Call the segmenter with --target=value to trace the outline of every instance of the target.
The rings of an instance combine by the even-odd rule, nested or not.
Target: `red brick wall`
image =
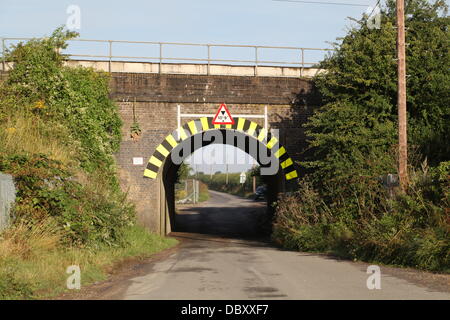
[[[143,178],[143,173],[146,163],[158,144],[177,127],[177,104],[181,105],[183,113],[215,114],[221,102],[225,102],[232,114],[264,114],[264,106],[268,105],[268,119],[270,128],[279,128],[281,140],[294,160],[301,161],[303,152],[306,146],[304,132],[301,126],[319,101],[310,81],[304,79],[288,78],[220,76],[114,73],[111,82],[111,95],[118,103],[123,121],[123,140],[120,151],[116,155],[122,188],[129,193],[129,197],[136,205],[140,222],[152,230],[159,231],[158,190],[159,186],[157,181]],[[132,141],[129,130],[133,120],[133,103],[134,105],[136,118],[142,130],[142,137],[138,142]],[[132,163],[132,157],[144,157],[144,165],[135,167]],[[182,124],[192,119],[182,118]],[[263,126],[263,119],[255,121]]]

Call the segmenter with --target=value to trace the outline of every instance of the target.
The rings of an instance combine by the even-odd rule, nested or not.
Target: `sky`
[[[376,0],[321,0],[358,4],[367,6],[344,6],[287,2],[268,0],[229,0],[225,1],[213,0],[173,0],[157,1],[147,0],[107,1],[78,0],[64,1],[45,1],[1,0],[0,13],[0,37],[40,37],[51,34],[56,27],[65,25],[70,15],[66,12],[70,5],[76,5],[80,10],[80,28],[76,30],[80,33],[80,38],[88,39],[172,42],[242,44],[323,48],[330,48],[330,42],[343,35],[351,23],[346,17],[359,17],[366,11],[368,6],[376,4]],[[157,48],[151,48],[140,45],[118,45],[115,54],[120,55],[139,55],[143,52],[151,55]],[[188,47],[170,47],[166,50],[168,55],[183,56],[205,54],[205,50]],[[253,57],[253,51],[227,49],[221,48],[211,53],[217,57],[238,55],[239,58]],[[261,55],[269,60],[273,55],[290,60],[292,52],[286,51],[274,53],[267,49]],[[306,52],[306,61],[317,62],[323,53]],[[108,53],[104,45],[90,46],[89,53]]]
[[[330,43],[345,34],[351,23],[347,17],[359,18],[371,6],[375,5],[376,0],[328,0],[332,2],[352,3],[366,6],[353,6],[312,4],[266,0],[169,0],[161,1],[143,0],[109,1],[76,0],[66,1],[46,1],[0,0],[0,37],[41,37],[49,35],[59,26],[66,25],[72,14],[67,12],[69,6],[76,5],[80,10],[79,38],[86,39],[204,43],[307,47],[312,48],[331,48]],[[158,47],[139,45],[117,45],[114,49],[114,55],[141,56],[156,56]],[[182,57],[205,58],[205,48],[178,46],[170,46],[165,49],[165,55],[172,57]],[[238,49],[214,48],[212,52],[212,58],[221,59],[252,59],[254,52],[247,49]],[[104,44],[70,43],[69,53],[88,54],[107,54],[107,49]],[[260,60],[297,61],[299,54],[286,50],[264,50],[260,55]],[[238,163],[232,164],[228,158],[229,172],[239,172],[253,166],[254,160],[248,159],[246,164]],[[200,165],[196,167],[204,172],[225,170],[225,165]],[[216,146],[199,152],[210,152],[215,149],[215,163],[221,163],[222,147]],[[318,52],[307,52],[305,57],[307,62],[318,62],[323,54]],[[237,163],[243,161],[243,152],[237,149],[236,154]],[[226,145],[225,154],[233,154],[234,148]]]
[[[365,11],[366,7],[360,7],[308,4],[267,0],[229,0],[225,1],[211,0],[173,0],[157,1],[147,0],[107,1],[78,0],[64,1],[45,1],[1,0],[0,26],[1,36],[18,37],[32,36],[36,37],[50,34],[56,27],[65,24],[68,16],[66,10],[69,5],[78,5],[81,10],[81,25],[80,34],[82,38],[194,42],[220,42],[249,44],[290,45],[309,47],[325,47],[327,41],[332,41],[343,32],[348,23],[346,16],[358,17]],[[341,2],[373,5],[376,1],[356,0],[343,0]]]
[[[249,170],[253,166],[257,164],[256,160],[252,157],[238,148],[229,145],[215,144],[211,144],[196,151],[184,161],[195,171],[200,171],[208,174],[218,172],[241,172]]]

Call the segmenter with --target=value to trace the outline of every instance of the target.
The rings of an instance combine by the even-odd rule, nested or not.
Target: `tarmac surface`
[[[387,274],[380,265],[380,289],[368,289],[367,280],[373,273],[367,274],[368,264],[364,264],[335,259],[328,256],[282,250],[271,245],[265,238],[258,235],[264,221],[265,204],[218,192],[210,191],[210,199],[204,204],[192,205],[180,210],[176,220],[178,232],[171,235],[182,240],[178,249],[165,259],[152,264],[147,273],[129,280],[129,286],[122,292],[121,299],[309,299],[450,299],[449,293],[413,283],[392,274],[392,269]]]
[[[200,204],[179,206],[176,222],[177,231],[170,235],[180,240],[180,245],[157,254],[145,261],[131,262],[123,267],[105,282],[92,285],[70,299],[136,299],[141,300],[152,299],[161,300],[184,299],[192,300],[215,299],[219,300],[242,299],[405,299],[439,299],[450,300],[450,275],[434,274],[417,270],[379,266],[380,274],[379,289],[369,289],[367,283],[370,276],[369,286],[373,287],[376,283],[373,272],[368,273],[369,264],[338,259],[325,255],[283,250],[273,245],[266,236],[260,236],[267,220],[265,213],[265,203],[242,198],[218,192],[210,191],[210,200]]]

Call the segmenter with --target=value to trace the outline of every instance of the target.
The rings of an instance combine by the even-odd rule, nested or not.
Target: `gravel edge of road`
[[[150,267],[154,263],[165,259],[176,252],[181,247],[181,240],[177,245],[154,254],[147,258],[130,258],[123,261],[114,266],[107,279],[103,281],[99,281],[85,286],[82,285],[81,289],[76,291],[66,292],[58,296],[52,298],[51,300],[99,300],[120,299],[120,297],[126,290],[130,279],[144,275],[148,272]]]

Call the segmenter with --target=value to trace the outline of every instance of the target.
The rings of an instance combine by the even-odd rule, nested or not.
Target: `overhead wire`
[[[347,6],[351,6],[366,7],[369,5],[367,4],[348,3],[346,2],[337,2],[319,1],[299,0],[273,0],[271,1],[282,2],[286,2],[301,3],[310,4],[329,5],[334,5]]]

